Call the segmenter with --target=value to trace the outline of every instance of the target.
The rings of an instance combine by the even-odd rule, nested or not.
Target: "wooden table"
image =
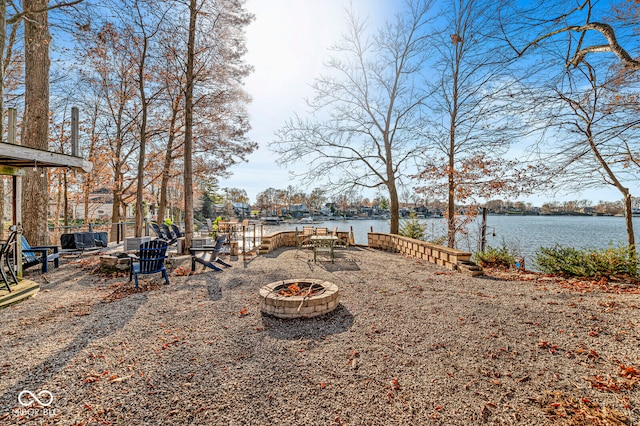
[[[317,252],[329,252],[330,254],[331,262],[334,263],[334,246],[339,237],[331,235],[314,235],[309,238],[313,245],[314,255],[314,262],[317,262]]]

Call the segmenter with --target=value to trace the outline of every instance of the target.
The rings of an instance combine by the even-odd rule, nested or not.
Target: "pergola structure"
[[[89,173],[92,169],[92,163],[79,157],[41,150],[8,143],[0,143],[0,175],[7,175],[14,176],[13,180],[14,184],[13,221],[17,225],[22,223],[21,210],[22,201],[21,196],[21,191],[18,191],[19,181],[17,178],[25,174],[24,168],[52,168],[59,167],[72,169]]]
[[[21,232],[22,216],[22,177],[25,173],[25,169],[31,167],[50,168],[57,167],[66,168],[83,172],[90,172],[92,168],[92,163],[79,157],[61,154],[22,146],[14,144],[0,142],[0,175],[7,175],[12,176],[13,195],[12,210],[13,225],[17,225],[17,231]],[[16,287],[13,292],[0,291],[0,308],[35,295],[39,290],[39,285],[29,280],[22,280]],[[16,268],[16,274],[20,279],[22,276],[22,243],[21,238],[16,238],[16,244],[14,264]]]
[[[8,108],[8,125],[7,130],[9,143],[0,142],[0,175],[12,176],[12,220],[19,234],[21,232],[22,218],[22,178],[25,174],[25,168],[65,168],[82,172],[89,172],[93,169],[92,163],[78,156],[78,109],[73,106],[71,117],[71,129],[72,155],[70,155],[32,148],[16,144],[16,109]],[[11,290],[0,290],[0,308],[35,295],[39,290],[39,285],[35,282],[28,280],[22,280]],[[22,279],[22,238],[16,238],[14,253],[15,257],[14,262],[17,277]],[[0,265],[1,269],[6,265]]]
[[[1,174],[8,175],[20,175],[21,172],[15,173],[16,170],[31,167],[62,167],[74,169],[85,172],[90,172],[92,169],[92,163],[79,157],[51,152],[7,143],[0,143],[0,160]]]
[[[13,224],[17,225],[17,229],[21,231],[22,217],[22,191],[21,178],[25,173],[25,168],[56,168],[54,167],[66,168],[83,172],[90,172],[92,169],[92,163],[79,157],[41,150],[14,144],[0,142],[0,175],[8,175],[13,177],[13,193],[12,212]],[[21,238],[17,238],[16,258],[15,262],[17,269],[17,276],[22,277],[21,242]]]

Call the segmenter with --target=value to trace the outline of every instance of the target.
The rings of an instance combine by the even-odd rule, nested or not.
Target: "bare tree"
[[[543,76],[552,92],[541,120],[548,123],[542,137],[544,148],[536,147],[535,152],[547,154],[542,159],[555,169],[554,180],[563,182],[564,186],[581,189],[591,186],[611,185],[622,192],[630,256],[635,257],[635,240],[631,215],[631,196],[627,183],[637,178],[638,168],[634,167],[638,153],[637,127],[640,123],[638,119],[637,87],[640,64],[636,56],[640,45],[637,35],[640,7],[637,2],[616,3],[609,9],[610,4],[583,0],[574,7],[565,2],[540,2],[519,10],[519,5],[513,4],[513,14],[505,15],[501,27],[506,39],[519,56],[527,55],[527,59],[543,59],[552,65]]]
[[[110,184],[113,196],[112,219],[112,236],[116,235],[117,223],[121,220],[126,197],[135,182],[131,172],[135,167],[135,150],[137,146],[135,139],[135,119],[138,110],[135,104],[136,87],[134,77],[136,70],[136,61],[131,57],[129,47],[132,43],[128,37],[128,33],[118,28],[112,23],[102,25],[95,33],[88,29],[81,34],[80,40],[85,47],[83,60],[85,65],[81,73],[84,82],[95,91],[95,99],[94,108],[98,108],[101,118],[95,122],[102,130],[102,141],[108,154],[104,160],[108,161],[112,173]]]
[[[390,233],[398,233],[399,221],[398,181],[408,174],[413,161],[423,149],[423,109],[427,94],[423,82],[430,50],[427,46],[432,1],[408,1],[404,12],[389,22],[373,37],[367,37],[366,25],[351,12],[347,13],[349,28],[342,40],[333,49],[334,54],[327,64],[327,74],[315,80],[313,87],[315,94],[307,103],[316,119],[308,120],[296,115],[279,130],[271,146],[280,156],[279,161],[282,165],[305,161],[309,165],[302,175],[303,181],[316,185],[320,181],[326,181],[327,188],[341,191],[351,188],[385,188],[389,195],[391,219]]]
[[[182,47],[171,44],[170,48],[175,50],[173,54],[183,53],[182,69],[176,69],[175,83],[183,85],[184,105],[183,179],[185,188],[185,233],[189,234],[188,230],[193,220],[193,197],[191,193],[194,176],[208,175],[216,179],[226,174],[229,167],[246,158],[258,146],[247,138],[246,134],[250,128],[246,106],[250,99],[243,89],[243,79],[253,70],[242,61],[246,50],[244,38],[246,26],[253,20],[253,16],[244,12],[244,0],[226,0],[189,2],[189,22],[187,31],[178,28],[176,34],[182,34],[188,42]],[[172,96],[175,103],[172,108],[179,105],[182,100]],[[169,163],[171,153],[168,148],[165,166]],[[189,235],[185,235],[185,245],[190,243]]]
[[[140,113],[138,126],[139,132],[136,194],[135,203],[135,237],[142,237],[144,213],[143,211],[145,178],[148,174],[145,165],[147,158],[147,147],[152,132],[148,127],[151,103],[157,95],[157,91],[153,94],[147,93],[154,78],[154,73],[150,70],[154,69],[153,58],[151,54],[153,38],[159,32],[166,15],[171,11],[167,8],[160,13],[151,13],[158,10],[158,6],[153,4],[153,10],[149,10],[145,2],[134,0],[132,6],[133,11],[132,28],[136,33],[132,38],[135,42],[133,48],[134,52],[132,56],[136,59],[137,67],[135,77],[140,105]]]
[[[604,5],[609,6],[609,3],[586,0],[582,0],[574,8],[570,1],[552,2],[545,0],[540,3],[533,3],[525,2],[526,8],[520,10],[515,2],[511,2],[517,10],[503,19],[502,28],[505,36],[518,56],[522,56],[547,42],[550,43],[559,37],[569,33],[570,37],[561,37],[561,43],[571,42],[566,46],[565,62],[567,66],[577,66],[584,61],[587,56],[598,53],[609,53],[614,55],[625,68],[636,71],[640,71],[640,60],[631,54],[631,49],[637,50],[637,44],[630,40],[629,48],[625,48],[620,41],[620,34],[625,30],[621,28],[616,28],[607,22],[595,20],[595,16],[602,16],[596,7]],[[640,7],[637,2],[627,2],[625,6],[618,5],[613,8],[617,24],[631,23],[631,25],[637,25]],[[521,38],[515,36],[511,29],[515,24],[518,28],[517,33],[529,39],[520,44]],[[521,22],[517,17],[526,17],[526,22]],[[601,37],[592,37],[591,34],[596,34]],[[524,30],[533,27],[532,31]]]
[[[549,128],[545,139],[548,143],[539,151],[547,153],[543,159],[547,164],[555,166],[556,179],[561,179],[569,186],[580,188],[608,185],[615,187],[623,197],[628,244],[631,256],[635,258],[635,240],[632,218],[632,195],[627,185],[638,179],[640,170],[637,158],[640,147],[640,137],[637,132],[640,121],[634,86],[628,87],[618,84],[622,81],[629,82],[626,78],[620,79],[617,73],[603,77],[599,76],[596,68],[587,61],[583,61],[568,73],[563,73],[564,78],[553,88],[555,95],[555,103],[549,103],[549,122],[554,127]]]
[[[448,247],[455,247],[456,236],[474,216],[468,206],[464,206],[464,216],[457,209],[457,203],[473,203],[477,197],[487,198],[497,194],[524,191],[531,179],[524,179],[523,168],[518,169],[515,161],[505,161],[502,157],[522,129],[522,121],[517,118],[527,109],[521,101],[526,90],[519,77],[513,76],[504,43],[497,43],[494,9],[488,2],[481,0],[455,0],[449,3],[442,17],[442,28],[434,44],[437,59],[435,69],[437,78],[432,82],[434,93],[431,109],[434,118],[431,131],[435,143],[432,151],[424,156],[424,168],[419,177],[429,182],[419,190],[447,198]]]
[[[185,80],[186,85],[185,96],[185,123],[184,146],[184,162],[183,177],[185,193],[184,200],[185,224],[185,249],[191,249],[193,234],[193,215],[194,211],[193,200],[193,113],[194,75],[194,70],[196,51],[196,44],[197,16],[201,5],[195,0],[189,0],[189,17]]]

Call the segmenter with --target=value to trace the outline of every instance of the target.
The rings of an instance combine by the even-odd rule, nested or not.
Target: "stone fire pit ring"
[[[305,279],[292,279],[276,281],[266,285],[260,289],[261,307],[261,311],[266,314],[285,319],[298,318],[309,318],[325,314],[334,310],[339,303],[338,299],[339,295],[338,286],[333,283],[324,280],[303,278]],[[290,296],[283,296],[278,293],[280,290],[297,283],[302,288],[313,288],[320,287],[323,289],[317,293],[310,296],[305,296],[306,292],[302,292],[302,295]]]

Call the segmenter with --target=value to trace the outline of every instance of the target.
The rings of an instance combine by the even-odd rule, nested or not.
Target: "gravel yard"
[[[530,274],[519,276],[495,273],[473,278],[395,254],[358,247],[340,253],[335,263],[313,263],[311,252],[288,249],[256,257],[231,259],[233,267],[218,273],[198,270],[195,275],[179,275],[186,270],[174,264],[168,287],[160,276],[141,276],[141,291],[135,291],[127,276],[110,276],[93,273],[97,260],[65,260],[60,268],[44,276],[37,273],[29,277],[42,284],[38,296],[0,311],[0,424],[121,425],[307,425],[640,424],[640,297],[636,288],[561,280]],[[258,290],[267,283],[291,278],[323,279],[339,285],[341,302],[333,312],[312,319],[281,320],[260,313]],[[45,406],[37,404],[25,390],[39,397]]]

